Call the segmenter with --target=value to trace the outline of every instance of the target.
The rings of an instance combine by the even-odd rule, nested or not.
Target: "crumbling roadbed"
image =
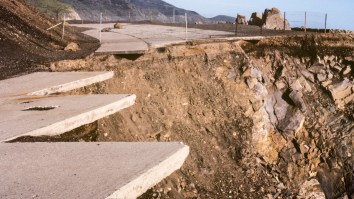
[[[326,198],[354,198],[353,158],[354,108],[353,98],[354,44],[352,35],[327,35],[308,36],[262,39],[258,43],[242,41],[195,43],[191,42],[187,45],[178,45],[152,50],[141,56],[97,56],[81,60],[56,62],[47,67],[54,71],[79,70],[115,70],[116,77],[102,86],[97,86],[74,92],[79,93],[123,93],[128,91],[138,94],[136,106],[106,119],[100,120],[98,124],[97,137],[92,141],[182,141],[190,146],[191,153],[182,169],[146,193],[142,198]]]

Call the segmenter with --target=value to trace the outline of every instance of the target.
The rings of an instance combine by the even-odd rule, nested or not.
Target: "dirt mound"
[[[46,30],[58,22],[49,20],[46,16],[29,7],[21,0],[0,0],[0,56],[0,67],[2,71],[0,75],[0,79],[2,79],[15,75],[32,71],[43,70],[43,68],[33,66],[36,64],[63,59],[71,59],[79,57],[81,58],[92,52],[98,45],[97,41],[81,34],[69,27],[67,27],[65,40],[61,38],[61,26],[48,31]],[[74,41],[84,46],[84,50],[73,53],[65,52],[61,50],[71,41]]]

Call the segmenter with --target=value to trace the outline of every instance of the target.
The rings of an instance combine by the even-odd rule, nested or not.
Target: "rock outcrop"
[[[333,85],[332,84],[329,88],[330,93],[331,92],[332,97],[336,104],[339,108],[344,108],[345,105],[354,100],[354,82],[350,81],[347,79],[346,79],[341,82],[337,84]]]
[[[285,28],[285,31],[286,30],[291,30],[290,24],[289,24],[288,20],[285,20],[285,27],[284,26],[284,18],[281,13],[279,9],[275,8],[271,8],[273,9],[265,9],[262,19],[264,23],[263,25],[265,29],[282,30]]]
[[[238,24],[242,24],[247,25],[248,23],[245,16],[241,15],[237,15],[236,22]]]
[[[251,17],[248,23],[249,25],[262,26],[263,24],[262,15],[260,13],[256,12],[252,13]]]

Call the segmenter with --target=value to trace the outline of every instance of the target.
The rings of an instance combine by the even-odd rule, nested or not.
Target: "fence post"
[[[175,8],[173,8],[173,23],[177,22],[175,20]]]
[[[185,26],[186,24],[185,31],[185,35],[187,41],[188,27],[188,17],[187,19],[188,16],[186,12],[185,14]]]
[[[100,23],[99,30],[100,36],[99,34],[100,42],[101,44],[102,42],[102,11],[100,14]]]
[[[284,12],[284,33],[286,30],[286,12]]]
[[[262,11],[262,19],[261,28],[260,26],[261,30],[260,34],[263,35],[263,17],[264,13]]]
[[[325,34],[327,31],[327,12],[325,15]]]
[[[62,39],[64,39],[65,33],[65,27],[66,19],[66,15],[64,12],[63,24],[62,35]]]
[[[237,36],[238,30],[238,13],[237,13],[235,21],[235,27],[236,25],[235,32],[235,36]]]
[[[304,28],[304,32],[307,32],[307,13],[305,10],[305,15]]]

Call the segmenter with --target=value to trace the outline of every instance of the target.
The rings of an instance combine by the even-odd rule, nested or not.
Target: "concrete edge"
[[[71,82],[59,85],[33,92],[29,93],[28,95],[38,96],[49,95],[54,93],[65,92],[79,88],[80,88],[96,83],[105,81],[114,77],[114,72],[112,71],[110,71],[108,72],[83,79],[78,80]]]
[[[32,136],[36,137],[41,136],[54,136],[62,134],[70,131],[81,126],[92,123],[98,120],[113,114],[131,106],[135,104],[136,97],[137,96],[133,94],[123,98],[115,102],[108,104],[96,109],[72,117],[44,127],[15,137],[9,138],[1,142],[8,142],[20,137],[27,136]]]
[[[99,55],[119,55],[119,54],[123,55],[136,54],[140,54],[142,55],[146,53],[149,49],[147,49],[145,50],[129,51],[118,51],[102,52],[98,51],[94,52],[94,55],[98,56]]]
[[[105,199],[127,199],[136,198],[140,196],[146,192],[150,188],[154,186],[170,175],[177,170],[181,168],[189,154],[189,146],[182,144],[180,145],[184,145],[183,147],[173,154],[168,158],[139,176],[132,181],[125,185]]]

